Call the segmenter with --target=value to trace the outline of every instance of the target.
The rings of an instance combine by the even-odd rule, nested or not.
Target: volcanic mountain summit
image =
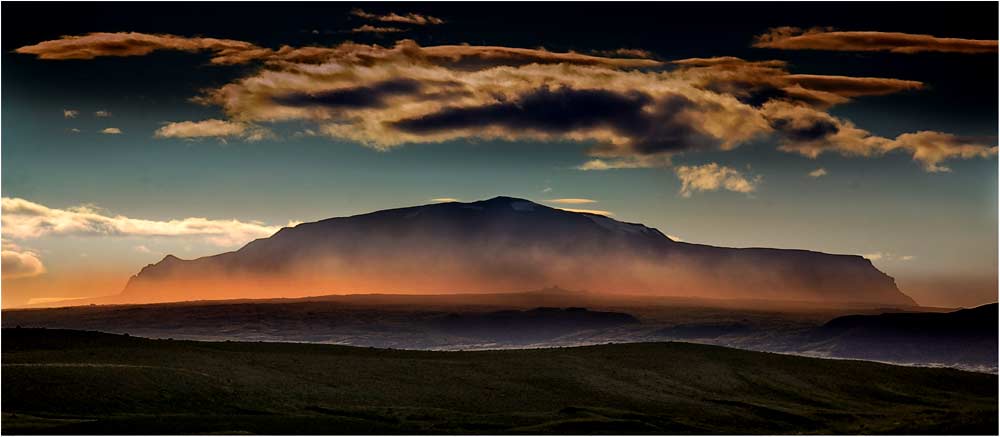
[[[333,218],[282,229],[270,237],[253,241],[236,251],[186,261],[170,255],[132,276],[121,296],[125,302],[306,296],[339,293],[414,293],[491,292],[533,289],[552,284],[604,293],[797,301],[838,304],[915,305],[914,301],[898,290],[893,280],[861,256],[766,248],[725,248],[674,241],[656,229],[589,213],[569,212],[508,196],[467,203],[450,202],[378,211],[354,216]]]

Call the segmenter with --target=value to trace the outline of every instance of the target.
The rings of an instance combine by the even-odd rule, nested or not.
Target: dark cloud
[[[552,89],[545,87],[518,99],[484,106],[448,108],[439,112],[395,123],[396,127],[409,132],[420,133],[446,129],[460,129],[488,125],[501,125],[509,127],[557,131],[563,132],[575,129],[622,125],[631,122],[644,107],[653,100],[647,95],[637,92],[621,94],[603,90],[578,90],[567,88]]]
[[[785,90],[777,86],[767,83],[739,80],[721,81],[706,84],[703,88],[721,94],[728,94],[733,96],[740,102],[751,106],[758,107],[771,100],[778,99],[785,99],[790,98],[790,94]]]
[[[652,58],[654,57],[653,53],[647,50],[631,48],[619,48],[612,50],[597,50],[592,53],[600,56],[613,57],[640,58]]]
[[[798,142],[807,142],[821,140],[837,133],[840,129],[835,122],[824,119],[818,119],[810,120],[806,123],[797,123],[793,120],[782,118],[771,120],[771,126],[780,134],[788,140]]]
[[[644,154],[717,146],[717,141],[698,131],[682,114],[695,104],[683,95],[671,95],[657,100],[647,94],[635,91],[623,93],[597,89],[548,88],[544,87],[517,99],[477,107],[454,107],[419,117],[392,122],[393,127],[408,133],[425,134],[448,130],[483,129],[492,126],[513,130],[528,130],[556,134],[593,129],[608,129],[623,137],[629,138],[632,151]]]
[[[381,108],[386,106],[386,98],[398,95],[417,94],[422,88],[422,84],[415,80],[402,78],[383,81],[367,86],[338,89],[314,93],[298,93],[275,97],[274,101],[280,104],[293,107],[320,106],[331,108]]]

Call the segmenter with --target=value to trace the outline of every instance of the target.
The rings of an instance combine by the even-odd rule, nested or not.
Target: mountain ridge
[[[335,217],[283,228],[270,237],[253,240],[237,250],[186,261],[169,254],[157,263],[148,265],[130,279],[122,294],[135,296],[169,282],[173,290],[198,290],[197,295],[237,287],[251,292],[248,298],[289,296],[309,290],[306,294],[346,292],[415,293],[464,291],[489,292],[536,288],[554,283],[605,292],[652,293],[689,296],[870,303],[915,306],[915,302],[896,288],[894,280],[861,256],[831,254],[801,249],[729,248],[674,241],[657,229],[590,213],[563,210],[512,197],[500,196],[475,202],[448,202],[388,209],[345,217]]]

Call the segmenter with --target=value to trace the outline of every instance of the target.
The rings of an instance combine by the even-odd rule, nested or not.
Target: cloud
[[[903,91],[918,90],[923,88],[923,83],[918,81],[884,78],[835,76],[827,75],[797,74],[787,74],[783,78],[788,84],[817,92],[825,92],[835,94],[842,97],[849,98],[865,96],[877,96],[898,93]]]
[[[353,9],[350,14],[366,19],[383,22],[396,23],[402,23],[414,25],[420,25],[443,24],[445,21],[439,18],[427,15],[412,13],[402,15],[394,13],[390,13],[382,15],[367,12],[360,9]]]
[[[584,205],[597,203],[597,201],[595,200],[583,198],[560,198],[556,199],[550,199],[546,202],[566,205]],[[563,207],[555,207],[558,209],[571,212],[593,214],[607,216],[613,216],[614,214],[610,211],[594,209],[586,209]]]
[[[110,127],[102,130],[101,131],[102,135],[103,134],[117,135],[122,133],[122,130],[118,128],[114,127]]]
[[[79,115],[79,111],[78,110],[68,109],[64,109],[63,112],[64,118],[70,119],[75,118]]]
[[[942,38],[924,34],[911,34],[895,32],[861,31],[839,31],[822,28],[804,29],[793,27],[780,27],[771,29],[766,33],[756,37],[753,47],[789,50],[865,51],[882,51],[911,54],[925,52],[940,52],[974,54],[997,54],[998,44],[997,40],[985,40],[954,38]]]
[[[910,255],[897,255],[892,253],[886,252],[874,252],[872,253],[863,254],[862,256],[872,261],[909,261],[914,259],[917,257]]]
[[[147,253],[145,254],[152,253],[152,252],[147,246],[143,245],[138,245],[134,246],[134,251],[141,253]]]
[[[391,60],[388,49],[373,49],[383,58],[373,64],[369,55],[362,62],[349,55],[341,61],[271,70],[209,92],[198,99],[200,103],[218,105],[234,119],[257,122],[308,120],[319,124],[314,131],[322,135],[355,141],[381,150],[409,143],[447,141],[464,138],[500,139],[504,140],[597,141],[593,155],[609,158],[635,154],[649,155],[698,147],[723,147],[767,129],[766,122],[732,98],[692,89],[684,90],[684,83],[643,85],[650,77],[619,70],[641,60],[610,59],[572,53],[554,53],[534,49],[446,46],[423,48],[407,42],[391,50],[400,54],[401,60]],[[475,66],[503,62],[518,64],[529,59],[533,64],[481,69]],[[565,62],[552,66],[538,62]],[[576,82],[558,85],[574,77]]]
[[[434,198],[430,200],[433,202],[443,203],[454,202],[459,202],[459,199],[455,198],[446,197],[443,197],[439,198]]]
[[[590,209],[565,208],[555,208],[562,210],[570,212],[590,214],[606,216],[613,216],[614,214],[610,211]]]
[[[266,129],[249,124],[215,119],[208,119],[199,121],[168,122],[153,133],[155,138],[172,138],[193,139],[214,137],[219,138],[236,137],[245,139],[249,141],[258,141],[269,137],[273,135]]]
[[[808,176],[815,178],[826,176],[829,173],[823,168],[819,168],[817,169],[812,171],[808,173]]]
[[[547,193],[552,191],[553,190],[552,187],[546,187],[541,190],[542,193]]]
[[[400,28],[392,27],[382,27],[366,24],[352,29],[351,32],[356,33],[376,33],[380,34],[385,33],[395,33],[404,32],[405,30]]]
[[[364,86],[338,89],[320,92],[312,92],[292,93],[273,98],[276,102],[291,107],[334,109],[384,108],[393,96],[404,96],[419,93],[422,88],[422,84],[415,80],[402,78],[383,81]]]
[[[896,151],[907,153],[928,172],[950,172],[950,167],[940,165],[943,161],[955,159],[987,158],[997,154],[997,146],[984,144],[973,139],[935,131],[923,131],[902,134],[894,138],[880,137],[855,126],[850,122],[811,108],[780,102],[768,102],[762,109],[783,142],[778,149],[814,158],[825,152],[835,152],[845,156],[860,156],[865,157],[880,156]]]
[[[635,91],[621,92],[598,89],[553,88],[543,87],[511,100],[476,106],[460,106],[444,108],[436,112],[393,122],[390,126],[404,134],[433,136],[442,135],[450,139],[477,135],[515,140],[522,139],[557,139],[594,140],[610,143],[605,150],[612,153],[614,148],[627,149],[629,153],[648,154],[695,149],[710,149],[720,147],[726,140],[702,129],[691,119],[703,117],[715,108],[704,106],[681,94],[668,94],[656,96]]]
[[[729,167],[720,166],[716,162],[697,166],[679,166],[675,168],[675,173],[682,183],[680,194],[684,198],[691,197],[694,192],[701,191],[716,191],[722,189],[742,193],[750,193],[755,191],[762,177],[758,176],[749,178],[739,171]]]
[[[560,64],[590,66],[602,66],[610,68],[637,68],[662,66],[664,62],[646,58],[625,58],[594,56],[573,52],[552,52],[542,48],[533,49],[496,46],[451,45],[421,47],[411,40],[402,40],[391,50],[405,53],[408,58],[415,59],[423,58],[432,63],[462,69],[480,70],[501,66],[528,66],[532,64]]]
[[[551,199],[547,202],[562,204],[586,204],[597,203],[597,201],[595,200],[583,198],[561,198],[557,199]]]
[[[599,171],[623,169],[653,168],[662,167],[669,167],[672,163],[671,154],[662,154],[660,155],[638,156],[629,156],[609,159],[605,158],[592,159],[576,167],[577,170],[588,171]]]
[[[112,112],[104,110],[99,110],[94,113],[95,118],[96,117],[101,118],[107,118],[112,116]]]
[[[37,253],[29,250],[22,249],[15,243],[3,240],[2,245],[2,251],[0,251],[0,267],[3,279],[17,279],[37,276],[45,273],[45,268]]]
[[[158,35],[132,32],[122,32],[114,33],[98,32],[79,36],[64,36],[59,39],[46,41],[16,49],[16,53],[36,55],[39,59],[52,60],[87,60],[105,56],[122,57],[147,55],[155,51],[162,50],[193,52],[206,51],[213,52],[212,62],[218,64],[242,63],[247,52],[263,50],[253,44],[241,41],[222,39],[196,37],[192,38],[163,34]]]
[[[734,57],[684,59],[671,62],[678,67],[676,75],[684,78],[700,88],[733,95],[743,102],[756,107],[774,99],[818,107],[828,107],[848,102],[855,98],[867,96],[877,96],[922,89],[923,82],[890,78],[856,77],[789,73],[786,62],[777,60],[749,61]]]
[[[653,58],[653,53],[647,50],[630,48],[619,48],[612,50],[602,50],[594,51],[593,53],[601,56],[614,57],[645,58]]]
[[[51,236],[133,236],[156,237],[198,237],[218,246],[234,246],[259,238],[270,236],[279,230],[279,226],[270,226],[257,222],[244,222],[237,220],[217,220],[195,217],[162,221],[131,218],[120,215],[108,215],[91,206],[81,206],[62,209],[52,208],[20,198],[3,197],[1,219],[5,238],[27,239]]]
[[[734,57],[694,58],[666,62],[646,56],[625,58],[531,48],[464,45],[421,46],[412,40],[401,40],[388,47],[347,42],[328,47],[295,47],[265,48],[239,41],[141,34],[91,34],[80,37],[67,37],[17,49],[51,59],[68,56],[137,55],[161,49],[213,52],[213,63],[259,62],[259,68],[247,69],[245,75],[219,87],[205,89],[191,101],[220,109],[227,118],[165,124],[154,135],[161,138],[237,138],[250,141],[273,135],[266,125],[296,122],[298,135],[321,136],[383,150],[415,143],[435,143],[460,140],[521,141],[586,144],[586,158],[576,169],[601,170],[669,167],[675,155],[705,151],[728,151],[755,140],[774,139],[780,150],[813,158],[828,151],[856,157],[878,157],[893,151],[908,153],[928,171],[946,171],[945,160],[987,157],[995,154],[995,146],[940,132],[915,132],[894,138],[879,137],[828,112],[829,108],[863,97],[923,90],[922,82],[892,78],[855,77],[791,73],[786,62],[778,60],[749,61]],[[108,41],[146,41],[143,50],[108,50]],[[649,55],[632,50],[631,55]]]
[[[912,153],[913,159],[920,162],[928,172],[947,172],[951,171],[949,167],[939,165],[943,161],[955,158],[967,159],[979,157],[984,158],[997,155],[997,146],[990,146],[978,143],[973,140],[946,133],[931,131],[918,131],[920,132],[902,134],[884,146],[886,151],[899,150],[904,150]]]

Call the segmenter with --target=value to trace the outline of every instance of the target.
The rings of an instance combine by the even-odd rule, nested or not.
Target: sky
[[[229,251],[295,223],[451,199],[471,201],[502,195],[525,198],[554,207],[583,209],[654,227],[682,241],[722,246],[795,248],[866,256],[921,305],[970,306],[997,301],[997,76],[997,3],[703,3],[562,4],[550,3],[413,3],[145,3],[3,4],[2,102],[2,306],[118,293],[132,274],[170,254],[186,259]]]

